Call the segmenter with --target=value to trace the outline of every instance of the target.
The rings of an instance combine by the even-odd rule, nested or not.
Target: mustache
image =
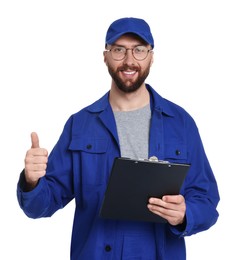
[[[136,66],[132,65],[134,66],[124,65],[122,66],[121,66],[116,70],[120,71],[127,70],[132,70],[139,71],[140,70],[138,66]]]

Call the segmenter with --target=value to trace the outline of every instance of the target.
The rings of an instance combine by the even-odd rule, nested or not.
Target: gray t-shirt
[[[116,122],[120,145],[121,153],[121,157],[127,157],[135,159],[148,159],[149,137],[149,131],[151,115],[150,104],[142,108],[136,110],[130,111],[115,111],[114,114]]]

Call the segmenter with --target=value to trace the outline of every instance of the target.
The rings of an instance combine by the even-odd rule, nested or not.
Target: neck
[[[109,100],[113,111],[129,111],[138,109],[143,107],[149,104],[150,100],[149,93],[144,83],[139,89],[133,92],[129,93],[125,93],[120,90],[115,86],[112,86],[110,92]]]

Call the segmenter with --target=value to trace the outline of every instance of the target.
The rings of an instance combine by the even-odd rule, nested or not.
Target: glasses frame
[[[112,52],[112,48],[108,49],[105,49],[106,52],[110,52],[111,54],[112,59],[116,61],[120,61],[126,58],[127,52],[129,50],[131,50],[132,56],[133,56],[135,60],[141,61],[145,60],[148,56],[149,53],[153,51],[153,49],[148,49],[146,46],[142,45],[138,45],[132,48],[126,48],[123,46],[114,45],[114,47],[119,47],[125,49],[125,52],[123,57],[124,58],[118,59],[113,58]],[[141,59],[136,58],[134,53],[134,49],[138,48],[139,47],[145,47],[147,49],[147,53],[145,58]]]

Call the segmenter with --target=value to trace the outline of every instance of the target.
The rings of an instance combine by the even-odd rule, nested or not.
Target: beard
[[[125,93],[131,93],[139,89],[149,74],[150,70],[150,64],[143,72],[137,67],[132,66],[132,67],[127,66],[123,66],[117,69],[117,71],[113,71],[115,70],[110,66],[108,66],[108,71],[119,90],[120,90]],[[128,80],[127,83],[129,84],[127,84],[119,77],[118,72],[123,70],[127,70],[128,68],[134,70],[138,71],[139,75],[137,79],[138,80],[132,81]]]

